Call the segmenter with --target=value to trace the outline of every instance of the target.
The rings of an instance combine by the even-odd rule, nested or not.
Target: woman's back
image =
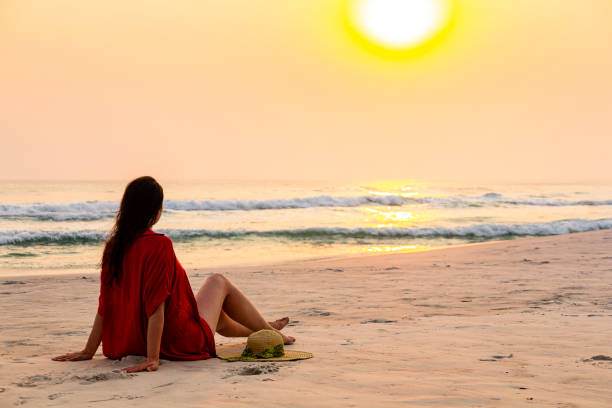
[[[160,354],[164,359],[193,360],[209,358],[215,356],[214,336],[207,324],[199,315],[195,299],[185,272],[175,256],[171,240],[162,234],[147,230],[136,239],[125,254],[122,265],[122,274],[121,279],[108,286],[109,273],[107,264],[102,269],[98,312],[103,318],[102,344],[104,356],[116,359],[129,355],[147,355],[147,320],[165,300],[165,319]]]

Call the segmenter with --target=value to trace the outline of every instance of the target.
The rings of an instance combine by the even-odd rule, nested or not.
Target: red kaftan
[[[102,269],[98,313],[103,317],[102,343],[104,356],[117,360],[127,355],[147,355],[147,321],[161,303],[165,301],[165,317],[160,352],[160,358],[176,360],[196,360],[210,358],[216,356],[214,336],[206,321],[199,316],[196,301],[185,271],[176,258],[171,240],[164,235],[147,230],[132,245],[124,257],[122,278],[119,283],[115,282],[112,287],[104,284],[108,269],[105,265]]]

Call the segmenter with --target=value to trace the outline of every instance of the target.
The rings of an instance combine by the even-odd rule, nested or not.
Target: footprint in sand
[[[525,258],[520,262],[527,263],[529,263],[537,265],[549,264],[551,262],[549,261],[535,261]]]
[[[23,340],[7,340],[5,341],[2,342],[8,347],[19,346],[39,346],[40,344],[33,343],[29,343]]]
[[[66,336],[81,335],[86,333],[85,331],[77,330],[75,331],[68,331],[52,332],[51,334],[55,336]]]
[[[398,321],[396,320],[390,320],[382,318],[376,318],[378,319],[373,319],[362,321],[361,324],[380,323],[394,323]]]
[[[133,395],[129,394],[127,395],[113,395],[111,398],[98,400],[92,400],[87,402],[89,403],[93,403],[111,401],[124,399],[131,400],[143,398],[145,397],[141,395]]]
[[[152,387],[152,389],[162,388],[165,387],[170,386],[174,384],[174,382],[169,382],[171,383],[167,383]]]
[[[324,311],[320,309],[316,308],[309,308],[303,310],[303,313],[309,316],[329,316],[333,314],[332,312]]]
[[[80,375],[74,375],[70,376],[65,374],[57,375],[39,374],[23,378],[21,381],[16,383],[17,387],[30,388],[37,387],[43,385],[50,385],[61,384],[67,381],[73,381],[78,382],[82,385],[88,385],[103,381],[119,379],[129,379],[137,374],[126,373],[119,370],[114,370],[110,372],[108,372]]]
[[[586,359],[582,359],[583,362],[587,362],[594,363],[593,365],[600,365],[597,363],[612,363],[612,357],[604,355],[595,355],[590,358]]]
[[[39,375],[35,375],[23,378],[20,382],[16,383],[17,387],[30,388],[37,387],[38,385],[50,383],[54,382],[55,384],[54,378],[49,375],[41,374],[37,374]]]
[[[67,393],[63,393],[61,392],[59,393],[51,394],[46,397],[50,400],[54,400],[60,398],[65,395],[67,395]]]
[[[240,370],[237,374],[240,375],[254,375],[267,374],[277,372],[279,371],[278,367],[274,366],[275,367],[267,367],[263,366],[265,367],[247,367]]]
[[[498,361],[502,359],[509,359],[513,358],[513,354],[508,354],[510,355],[494,355],[490,357],[492,358],[483,359],[479,359],[479,361],[490,362],[494,362]]]
[[[274,363],[263,363],[265,364],[254,365],[250,365],[245,367],[235,368],[228,370],[228,375],[222,378],[228,378],[235,375],[248,376],[254,375],[269,374],[275,373],[279,371],[279,367]]]
[[[132,377],[136,376],[136,374],[128,373],[118,370],[114,370],[110,372],[101,373],[86,375],[81,375],[73,376],[69,379],[73,381],[78,381],[82,385],[88,385],[103,381],[113,380],[118,379],[128,379]]]

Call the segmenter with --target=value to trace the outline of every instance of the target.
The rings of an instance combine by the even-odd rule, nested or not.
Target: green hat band
[[[254,353],[249,347],[245,348],[240,357],[242,359],[254,360],[259,359],[265,359],[277,357],[280,357],[284,355],[284,349],[283,344],[279,344],[275,346],[258,353]]]

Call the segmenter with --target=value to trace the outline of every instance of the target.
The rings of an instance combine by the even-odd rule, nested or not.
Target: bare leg
[[[216,332],[226,337],[248,337],[253,331],[249,329],[237,322],[232,319],[222,310],[220,314],[217,328]],[[289,317],[283,317],[272,322],[268,322],[274,329],[281,330],[287,325],[289,321]]]
[[[237,322],[232,319],[222,310],[220,314],[217,328],[216,332],[226,337],[248,337],[253,331],[249,329]]]
[[[292,337],[283,335],[279,330],[274,329],[262,316],[255,307],[243,293],[228,279],[220,274],[213,274],[206,281],[196,295],[196,299],[200,316],[207,322],[213,332],[217,331],[220,322],[221,314],[223,311],[233,320],[252,331],[257,331],[262,329],[275,330],[283,337],[285,344],[291,344],[296,340]]]

